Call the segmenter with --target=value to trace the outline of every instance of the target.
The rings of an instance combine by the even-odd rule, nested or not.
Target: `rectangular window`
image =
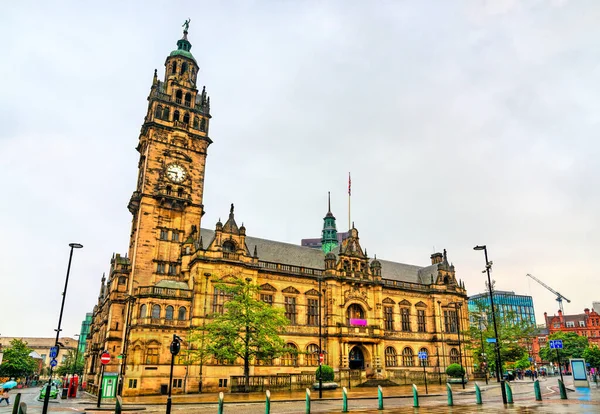
[[[457,323],[457,312],[455,311],[444,311],[444,317],[445,331],[449,333],[456,333],[458,332]]]
[[[307,310],[307,325],[312,326],[317,326],[318,324],[318,299],[308,299]]]
[[[168,274],[171,275],[177,275],[177,265],[175,264],[169,264],[169,269]]]
[[[137,379],[129,379],[129,388],[137,388]]]
[[[231,296],[232,295],[225,294],[225,292],[221,290],[220,290],[215,287],[214,289],[213,300],[213,305],[212,309],[213,313],[223,314],[224,310],[224,306],[225,302],[229,300]]]
[[[287,317],[290,322],[290,324],[295,325],[296,323],[297,310],[296,309],[296,298],[287,296],[284,299],[285,309],[285,313],[286,319]]]
[[[567,328],[571,328],[575,327],[575,325],[574,321],[567,321],[565,325]]]
[[[265,303],[271,306],[273,305],[273,295],[271,294],[260,294],[260,300]]]
[[[172,231],[172,241],[177,242],[179,241],[179,232],[176,231]]]
[[[410,327],[410,316],[409,309],[407,308],[402,308],[401,311],[401,315],[402,331],[409,332],[410,332],[411,328]]]
[[[166,273],[165,272],[165,264],[163,263],[157,263],[157,273],[162,274]]]
[[[182,379],[173,379],[173,382],[172,387],[175,388],[181,388],[182,386]]]
[[[384,317],[385,329],[389,331],[393,331],[394,329],[393,311],[393,307],[391,306],[385,306],[384,309]]]
[[[426,332],[426,327],[425,310],[417,310],[417,318],[418,328],[418,332]]]
[[[560,328],[560,323],[555,323],[554,325],[553,323],[553,328],[557,328],[556,329]]]
[[[225,388],[227,387],[227,383],[228,379],[219,379],[219,383],[218,383],[219,388]]]
[[[579,327],[585,327],[585,321],[579,321]]]
[[[154,365],[158,364],[159,356],[159,349],[157,348],[147,348],[146,353],[146,364],[150,365]]]
[[[160,239],[163,240],[168,240],[168,230],[166,229],[160,229]]]

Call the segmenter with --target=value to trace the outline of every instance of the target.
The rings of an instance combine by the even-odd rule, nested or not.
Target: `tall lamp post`
[[[61,331],[61,325],[68,283],[69,277],[73,254],[73,250],[77,248],[82,248],[83,245],[76,243],[70,243],[70,252],[67,271],[66,276],[64,288],[62,295],[62,300],[58,323],[58,326],[56,330],[55,347],[58,347],[60,331]],[[46,388],[42,410],[42,414],[47,414],[51,389],[53,371],[53,367],[51,363],[50,369],[49,378]]]
[[[442,317],[441,301],[439,300],[437,301],[440,315],[440,329],[442,344],[442,368],[445,373],[446,368],[444,360],[445,356],[444,337],[443,333],[444,331],[444,321]],[[440,386],[441,384],[441,373],[440,375]]]
[[[457,309],[457,320],[458,338],[459,354],[459,358],[461,369],[461,380],[462,388],[465,389],[465,369],[463,363],[462,353],[461,338],[461,325],[460,323],[462,307],[462,302],[452,302],[447,305],[453,305],[454,308]]]
[[[497,380],[500,384],[502,396],[503,403],[507,405],[507,399],[504,381],[501,370],[501,361],[500,346],[498,338],[498,334],[495,310],[490,273],[490,271],[492,264],[488,259],[487,249],[486,245],[478,245],[473,248],[477,251],[483,250],[485,255],[487,277],[488,281],[488,286],[492,316],[494,331],[495,346],[496,360],[496,374]]]
[[[484,325],[482,322],[483,318],[480,314],[479,322],[479,326],[481,338],[481,356],[483,360],[481,363],[485,377],[486,385],[488,385],[487,366],[487,357],[485,353],[484,343],[483,338],[483,329]]]
[[[168,391],[168,395],[166,409],[166,414],[171,414],[171,407],[172,403],[171,396],[173,377],[174,360],[176,356],[180,350],[182,339],[174,333],[173,338],[170,347],[170,352],[172,355],[170,367],[169,386]]]
[[[132,308],[136,300],[135,296],[129,295],[126,296],[127,308],[127,313],[124,336],[123,347],[121,356],[120,379],[118,386],[118,395],[122,396],[127,365],[129,338],[131,327],[132,314],[133,310]]]
[[[76,354],[72,370],[72,374],[73,376],[76,375],[78,358],[80,343],[80,334],[75,334],[74,336],[78,338],[77,345]]]

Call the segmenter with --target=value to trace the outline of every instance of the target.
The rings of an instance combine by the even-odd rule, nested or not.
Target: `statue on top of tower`
[[[189,19],[185,20],[184,24],[182,26],[184,29],[184,33],[187,33],[189,28],[189,23],[191,22],[191,18],[187,18]]]

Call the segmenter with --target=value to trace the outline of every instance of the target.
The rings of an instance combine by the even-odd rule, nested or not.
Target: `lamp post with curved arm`
[[[496,368],[496,374],[497,380],[500,384],[502,395],[503,403],[507,405],[507,399],[504,381],[503,376],[502,378],[501,362],[500,345],[498,339],[498,334],[492,288],[491,280],[490,271],[492,264],[488,259],[487,249],[486,245],[478,245],[473,248],[478,251],[483,250],[485,255],[487,277],[488,281],[488,286],[492,316],[494,331],[495,338]]]

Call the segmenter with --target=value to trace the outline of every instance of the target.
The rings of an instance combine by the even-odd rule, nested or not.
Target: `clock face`
[[[184,180],[186,176],[186,172],[185,169],[180,165],[175,163],[173,164],[168,165],[166,174],[170,180],[176,183],[180,183]]]

